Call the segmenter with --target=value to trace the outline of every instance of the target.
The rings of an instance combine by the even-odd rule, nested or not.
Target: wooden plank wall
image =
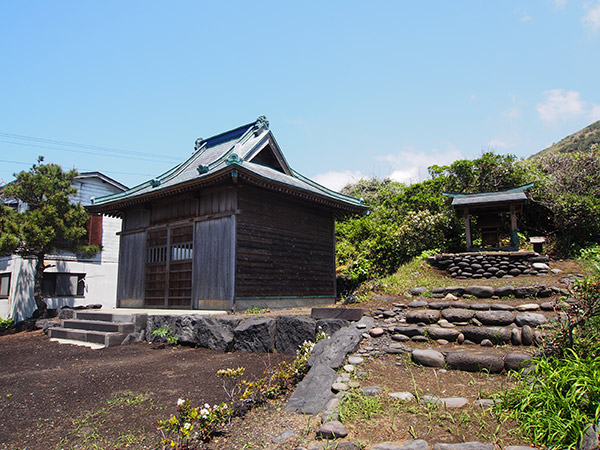
[[[333,211],[247,186],[239,188],[238,205],[241,211],[237,218],[236,283],[236,297],[313,296],[329,295],[335,296],[334,282],[335,278],[334,255],[334,224]]]
[[[203,300],[230,300],[233,292],[233,259],[235,243],[233,239],[234,222],[235,218],[230,216],[212,220],[200,221],[195,224],[194,249],[193,292],[193,298]]]
[[[142,231],[137,233],[130,233],[121,235],[118,272],[117,297],[118,301],[125,299],[130,300],[134,299],[140,301],[144,299],[145,257],[146,239],[146,232]]]

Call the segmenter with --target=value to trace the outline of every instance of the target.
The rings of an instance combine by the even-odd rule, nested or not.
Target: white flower
[[[177,406],[180,406],[184,404],[185,402],[185,400],[181,398],[180,397],[177,401]]]
[[[205,403],[204,406],[204,408],[209,409],[210,409],[210,405],[207,403]]]
[[[186,430],[190,429],[191,425],[191,424],[187,422],[185,423],[183,428]]]
[[[209,412],[208,410],[203,408],[204,409],[201,409],[200,413],[203,418],[206,418],[208,416]]]

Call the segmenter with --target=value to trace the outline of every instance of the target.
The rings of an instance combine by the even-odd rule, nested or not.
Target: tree
[[[0,211],[0,254],[5,255],[15,254],[35,259],[34,296],[37,309],[34,313],[34,318],[47,316],[47,306],[42,293],[43,272],[48,267],[45,263],[46,255],[61,250],[92,255],[101,249],[97,246],[88,244],[86,237],[86,222],[89,216],[80,203],[74,203],[71,199],[78,191],[72,185],[74,178],[79,174],[75,169],[64,172],[58,164],[42,164],[44,158],[40,156],[30,170],[14,174],[16,180],[6,185],[2,191],[2,197],[18,199],[27,206],[21,213],[2,205]]]

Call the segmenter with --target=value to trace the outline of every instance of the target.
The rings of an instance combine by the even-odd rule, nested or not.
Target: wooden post
[[[470,217],[468,208],[465,208],[464,213],[465,228],[466,242],[467,251],[471,251],[472,247],[471,226]]]
[[[514,247],[519,248],[518,232],[517,223],[517,218],[515,208],[515,206],[511,204],[510,207],[510,211],[511,233],[511,245]]]

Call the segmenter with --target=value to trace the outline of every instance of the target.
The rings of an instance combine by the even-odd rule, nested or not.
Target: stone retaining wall
[[[321,330],[331,336],[338,330],[349,325],[348,321],[341,319],[327,319],[317,320],[303,316],[254,317],[246,318],[231,316],[209,316],[197,314],[175,315],[149,315],[146,327],[146,340],[151,341],[162,341],[166,340],[152,335],[153,330],[169,326],[173,336],[181,343],[223,352],[234,351],[257,352],[277,352],[289,355],[295,355],[298,348],[306,341],[314,341],[317,332]]]
[[[458,279],[499,278],[512,277],[522,275],[545,275],[549,272],[548,258],[535,252],[471,252],[464,253],[440,254],[427,258],[428,263],[433,266],[446,271],[453,277]]]

